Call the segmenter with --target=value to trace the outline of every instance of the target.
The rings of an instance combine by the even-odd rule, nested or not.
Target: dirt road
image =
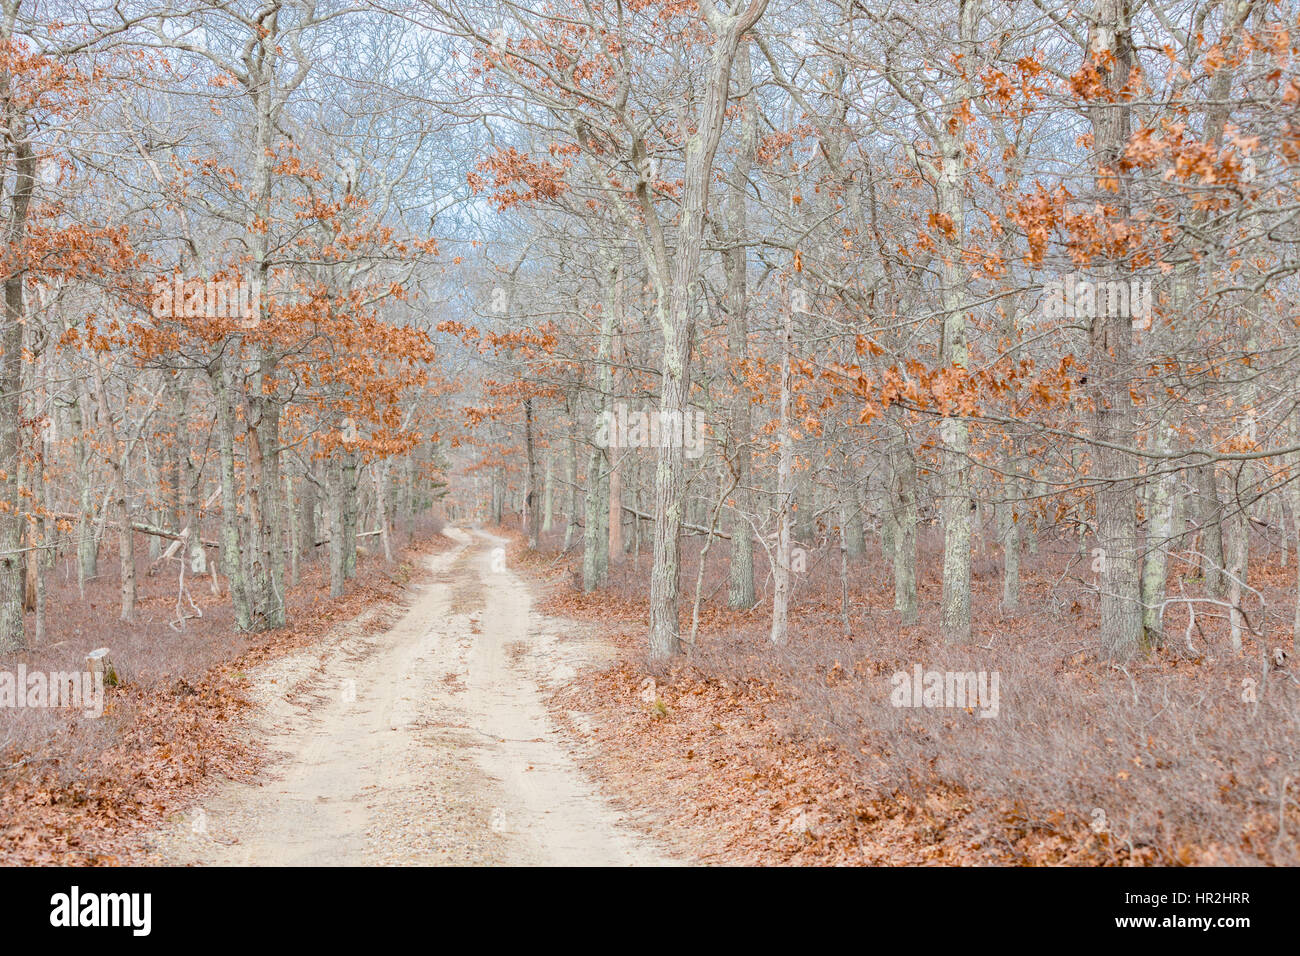
[[[588,783],[549,723],[542,703],[544,686],[563,681],[600,648],[593,640],[557,635],[556,623],[533,613],[528,586],[504,566],[504,540],[452,528],[456,549],[427,559],[434,576],[396,626],[370,635],[361,620],[329,639],[249,674],[258,715],[249,729],[278,754],[268,773],[254,783],[224,782],[195,809],[150,839],[158,863],[223,865],[484,864],[549,865],[663,865],[671,862],[641,834],[628,828]]]

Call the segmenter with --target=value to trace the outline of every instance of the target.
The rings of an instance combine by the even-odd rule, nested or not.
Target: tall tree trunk
[[[28,609],[34,612],[33,643],[39,647],[45,642],[45,571],[48,564],[49,544],[47,537],[47,520],[40,510],[50,511],[50,483],[46,480],[45,466],[49,453],[49,433],[52,419],[39,431],[29,467],[29,477],[25,485],[33,490],[34,515],[29,523],[29,548],[26,556],[27,564]],[[44,350],[46,342],[43,327],[29,325],[30,383],[24,390],[31,398],[32,412],[27,416],[33,420],[38,417],[45,402]]]
[[[260,331],[271,319],[268,297],[258,296],[252,331],[237,342],[238,354],[248,354],[252,373],[247,382],[245,439],[248,474],[246,493],[251,534],[252,568],[250,595],[254,613],[253,625],[259,630],[283,627],[287,622],[284,595],[285,552],[281,502],[280,433],[281,398],[272,386],[276,379],[277,358]],[[255,47],[244,60],[249,69],[246,82],[253,103],[256,126],[252,146],[252,202],[257,222],[271,223],[275,157],[273,142],[284,92],[274,80],[282,52],[277,35],[281,28],[275,11],[259,23],[263,28]],[[271,233],[265,228],[250,230],[251,258],[259,290],[271,287]]]
[[[915,625],[919,619],[919,611],[916,576],[917,487],[916,465],[908,446],[906,433],[900,426],[890,453],[891,463],[892,499],[886,513],[886,522],[888,529],[888,550],[894,573],[895,608],[900,614],[900,622],[906,626]]]
[[[845,559],[858,559],[863,552],[864,538],[862,515],[855,486],[850,456],[846,453],[842,458],[838,472],[838,498],[840,513],[841,540]]]
[[[79,383],[69,410],[72,430],[77,442],[76,453],[79,510],[76,532],[77,540],[78,592],[84,597],[85,582],[97,576],[98,544],[95,532],[95,503],[91,434],[86,424],[84,410],[88,405],[88,398],[83,383]]]
[[[345,449],[341,457],[340,514],[343,552],[342,557],[344,578],[349,580],[355,576],[356,571],[359,512],[360,508],[359,481],[359,470],[356,451]]]
[[[1293,647],[1300,650],[1300,544],[1298,544],[1296,567],[1296,592],[1295,609],[1293,621]],[[1288,485],[1290,498],[1293,529],[1298,543],[1300,543],[1300,483],[1293,481]]]
[[[1002,606],[1009,611],[1018,608],[1020,601],[1020,542],[1021,509],[1019,481],[1013,476],[1003,478],[1004,500],[997,510],[1002,523],[1003,571]],[[1013,470],[1020,468],[1018,457],[1013,464]]]
[[[294,485],[294,477],[287,469],[284,476],[285,492],[285,501],[287,508],[286,528],[290,552],[289,579],[290,586],[296,586],[300,578],[301,543],[300,536],[300,511]]]
[[[569,425],[564,458],[566,494],[564,550],[567,552],[572,545],[574,535],[577,529],[578,497],[577,471],[578,441],[578,403],[572,394],[566,394],[566,415]]]
[[[218,443],[221,474],[222,523],[221,532],[221,560],[229,585],[236,624],[240,630],[247,631],[252,628],[252,614],[240,534],[241,515],[239,511],[234,446],[234,419],[230,393],[229,374],[224,362],[209,369],[216,407]]]
[[[388,479],[388,466],[386,460],[377,460],[372,465],[372,479],[374,486],[376,512],[380,533],[382,550],[386,561],[391,563],[393,556],[389,532],[390,519],[388,509],[387,491]]]
[[[623,473],[620,466],[628,460],[628,450],[610,447],[607,451],[609,469],[607,485],[608,511],[605,523],[608,534],[607,562],[614,564],[621,563],[624,555],[623,536]],[[618,389],[618,367],[622,359],[622,334],[626,317],[625,303],[626,287],[624,267],[620,261],[612,275],[613,290],[609,301],[614,311],[613,330],[610,343],[610,368],[608,390],[612,400]]]
[[[344,530],[344,499],[346,494],[341,453],[337,450],[328,458],[326,496],[327,500],[328,544],[330,579],[330,593],[333,598],[342,597],[345,592],[346,570],[346,534]]]
[[[202,472],[195,462],[195,451],[190,442],[190,432],[189,403],[187,398],[178,427],[178,433],[183,446],[179,449],[180,527],[187,536],[183,560],[187,562],[190,572],[196,576],[207,572],[207,556],[202,540]]]
[[[1103,558],[1100,574],[1100,648],[1102,656],[1119,661],[1128,660],[1141,646],[1142,613],[1135,485],[1125,474],[1128,467],[1124,454],[1113,447],[1131,444],[1135,431],[1129,381],[1132,346],[1132,319],[1117,309],[1105,308],[1093,319],[1088,383],[1093,399],[1094,454],[1100,483],[1096,491],[1097,539]],[[1129,0],[1096,0],[1090,27],[1087,57],[1099,72],[1110,97],[1089,106],[1096,157],[1095,181],[1097,202],[1115,206],[1115,215],[1121,223],[1131,215],[1120,163],[1130,135],[1131,92],[1126,92],[1133,63]],[[1109,263],[1113,281],[1126,281],[1120,263]]]
[[[545,534],[552,532],[554,508],[554,457],[552,451],[548,448],[545,461],[542,526],[541,531]]]
[[[505,494],[504,484],[500,468],[493,468],[492,473],[492,484],[491,489],[492,517],[495,525],[500,526],[503,521]]]
[[[283,528],[281,506],[282,483],[280,474],[279,427],[280,409],[275,397],[266,393],[264,382],[274,375],[274,365],[270,358],[263,356],[255,359],[258,372],[250,379],[248,391],[248,420],[245,434],[250,474],[247,489],[250,525],[253,531],[253,571],[251,585],[255,626],[260,630],[285,626]]]
[[[0,512],[0,654],[26,648],[25,619],[23,608],[22,545],[25,508],[22,504],[18,476],[22,444],[21,426],[22,394],[22,348],[24,324],[26,320],[22,270],[4,276],[4,305],[3,326],[0,330],[0,455],[0,500],[5,506]],[[14,178],[12,182],[6,236],[11,249],[18,247],[24,238],[33,189],[36,163],[27,134],[27,123],[10,105],[5,120]],[[7,104],[12,103],[11,77],[5,70],[0,77],[0,98]]]
[[[304,472],[304,479],[301,483],[299,510],[300,561],[313,561],[317,555],[316,544],[320,537],[317,523],[318,489],[310,474]],[[312,468],[309,461],[304,467],[308,469]],[[293,583],[298,584],[297,577]]]
[[[539,543],[540,527],[537,463],[534,434],[534,422],[533,403],[531,397],[524,399],[526,460],[526,486],[524,496],[524,503],[526,518],[526,527],[528,547],[536,551]]]
[[[1251,503],[1248,493],[1240,490],[1245,483],[1243,479],[1245,468],[1243,463],[1236,468],[1236,486],[1238,490],[1231,498],[1230,514],[1226,521],[1226,555],[1227,600],[1229,605],[1230,641],[1233,652],[1240,655],[1242,648],[1242,633],[1246,622],[1242,605],[1247,588],[1249,567],[1249,536]]]
[[[699,123],[687,141],[671,279],[667,281],[668,264],[662,235],[657,237],[654,267],[657,298],[656,307],[664,337],[662,368],[661,411],[685,422],[689,410],[691,358],[703,233],[715,158],[726,117],[732,67],[742,38],[764,13],[768,0],[751,0],[741,13],[724,19],[713,7],[704,8],[715,34]],[[654,560],[650,585],[649,657],[660,661],[680,652],[679,609],[681,533],[686,490],[683,448],[668,442],[659,448],[655,484]],[[643,203],[648,203],[648,183],[639,180],[636,192]],[[653,215],[646,217],[652,229],[660,224]]]
[[[609,481],[604,450],[593,448],[590,454],[587,467],[587,484],[584,513],[583,591],[592,591],[606,584],[608,570],[608,489]]]
[[[791,564],[791,505],[793,497],[792,468],[792,437],[790,432],[791,353],[793,346],[793,308],[786,307],[781,349],[781,370],[779,410],[779,438],[777,495],[777,549],[773,567],[774,581],[772,622],[769,640],[776,645],[784,645],[788,639],[788,611]]]
[[[1166,593],[1168,551],[1172,541],[1173,524],[1174,492],[1177,474],[1172,471],[1155,479],[1147,509],[1149,523],[1142,574],[1143,646],[1150,648],[1159,647],[1163,641],[1163,609]],[[1157,451],[1167,451],[1171,444],[1172,429],[1164,425],[1160,430],[1156,447]]]
[[[615,564],[620,563],[623,559],[624,548],[622,531],[623,517],[622,472],[620,466],[628,457],[626,450],[616,453],[611,451],[611,459],[608,483],[608,513],[606,521],[608,529],[608,562]]]
[[[963,644],[971,639],[971,472],[969,456],[969,425],[955,409],[939,423],[944,477],[943,519],[944,543],[941,627],[946,642]],[[965,230],[965,130],[957,109],[964,108],[969,89],[964,80],[954,100],[955,108],[942,128],[938,196],[946,231],[941,248],[941,296],[944,313],[943,332],[943,359],[946,364],[965,371],[969,362],[963,289],[969,282],[963,262]],[[975,33],[980,4],[974,0],[964,0],[960,5],[959,43],[962,54],[973,61]]]
[[[680,535],[686,504],[683,450],[673,443],[662,443],[658,450],[654,498],[653,555],[650,589],[649,657],[653,660],[663,660],[680,652],[678,608],[680,580]],[[663,366],[662,414],[677,416],[677,420],[684,421],[689,412],[690,330],[687,325],[692,319],[690,306],[683,305],[673,309],[677,317],[666,321],[668,330]]]
[[[1223,572],[1225,561],[1223,542],[1223,507],[1218,488],[1217,469],[1213,461],[1197,466],[1194,470],[1196,486],[1196,520],[1200,530],[1197,562],[1201,570],[1206,591],[1211,597],[1222,598],[1226,592],[1226,578]]]
[[[607,579],[609,555],[609,476],[613,450],[618,443],[612,434],[606,449],[593,442],[587,469],[587,485],[584,514],[583,590],[590,591],[603,586]],[[597,376],[593,424],[593,433],[603,425],[604,416],[612,411],[610,404],[610,392],[612,385],[611,357],[618,313],[615,303],[614,281],[618,273],[616,266],[607,269],[608,280],[605,284],[605,298],[597,347]]]
[[[136,597],[136,574],[132,518],[129,507],[126,473],[130,442],[124,442],[121,448],[117,448],[118,434],[112,423],[112,415],[101,364],[97,358],[92,361],[92,370],[100,412],[105,422],[111,444],[109,454],[105,456],[111,478],[111,501],[116,514],[119,531],[120,584],[120,619],[127,622],[134,622]],[[129,393],[123,404],[124,409],[130,409]]]

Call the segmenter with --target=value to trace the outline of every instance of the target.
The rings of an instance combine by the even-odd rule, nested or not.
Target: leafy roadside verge
[[[1296,859],[1300,820],[1293,746],[1300,687],[1286,668],[1259,673],[1260,646],[1250,641],[1244,656],[1224,655],[1222,636],[1210,631],[1197,657],[1174,645],[1122,672],[1104,668],[1086,652],[1089,635],[1073,622],[1057,632],[1043,628],[1041,610],[986,621],[991,646],[953,651],[934,638],[933,621],[902,628],[891,619],[888,588],[865,567],[854,584],[852,605],[863,624],[846,636],[838,626],[838,581],[805,581],[800,618],[788,648],[767,645],[762,612],[734,611],[715,602],[701,608],[698,650],[664,668],[646,665],[643,638],[648,616],[644,575],[648,561],[618,568],[605,588],[583,595],[573,567],[554,553],[531,555],[517,548],[510,561],[544,583],[539,611],[599,627],[618,657],[614,665],[582,672],[551,699],[553,715],[586,756],[586,769],[625,810],[652,819],[656,836],[701,862],[729,864],[852,865],[1121,865],[1289,864]],[[1001,718],[984,721],[970,710],[898,708],[890,703],[890,675],[917,665],[962,671],[988,667],[1002,676]],[[725,593],[725,567],[707,568],[705,580]],[[1258,686],[1257,701],[1242,705],[1243,674]],[[1040,576],[1028,579],[1027,592],[1047,591]],[[1261,582],[1277,569],[1260,567]]]
[[[602,593],[584,596],[569,579],[568,568],[549,557],[527,552],[514,534],[509,563],[543,585],[543,612],[598,626],[617,657],[613,666],[586,668],[550,698],[551,716],[575,744],[584,768],[613,803],[628,812],[682,857],[713,865],[895,865],[1023,862],[1018,851],[1006,852],[969,821],[970,801],[957,790],[935,791],[920,799],[872,794],[855,778],[853,763],[830,744],[813,747],[792,742],[778,717],[783,692],[768,681],[720,678],[683,661],[665,672],[646,668],[641,632],[647,616],[644,601]],[[1060,862],[1079,855],[1069,840],[1053,839],[1036,847],[1044,862]]]
[[[0,863],[8,865],[127,865],[143,860],[140,835],[184,808],[203,785],[217,776],[236,778],[257,773],[267,757],[256,741],[241,733],[241,717],[248,710],[246,670],[315,642],[339,626],[367,614],[365,628],[384,629],[400,616],[409,584],[419,583],[419,557],[455,546],[438,532],[426,529],[416,534],[391,565],[374,556],[364,556],[344,598],[328,598],[328,580],[316,566],[305,571],[301,585],[289,593],[291,627],[252,635],[236,635],[215,625],[205,636],[206,654],[176,660],[170,670],[132,681],[130,661],[125,662],[126,683],[105,690],[105,713],[88,732],[84,718],[59,716],[55,726],[0,755]]]
[[[676,667],[655,681],[634,660],[640,649],[627,633],[616,630],[614,640],[623,659],[612,669],[586,671],[552,699],[553,715],[589,752],[585,768],[621,803],[646,811],[660,822],[655,834],[704,863],[731,865],[873,865],[1073,863],[1105,863],[1090,834],[1046,835],[1032,827],[1012,827],[996,837],[972,819],[970,798],[958,789],[933,790],[920,797],[874,794],[855,777],[855,765],[829,743],[811,748],[792,744],[775,712],[781,701],[780,689],[757,682],[736,682],[704,674],[689,665]],[[1015,824],[1014,811],[1008,809],[1007,823]]]

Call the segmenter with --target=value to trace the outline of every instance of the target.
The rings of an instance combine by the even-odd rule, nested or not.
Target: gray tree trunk
[[[1019,499],[1019,481],[1013,477],[1003,478],[1004,501],[997,510],[1002,523],[1003,571],[1002,606],[1009,611],[1018,608],[1020,603],[1020,549],[1021,503]],[[1018,459],[1013,468],[1019,468]]]
[[[786,306],[781,347],[781,377],[780,384],[778,478],[776,492],[777,544],[773,570],[774,582],[772,623],[769,640],[775,645],[784,645],[788,639],[788,611],[791,564],[791,509],[794,489],[792,479],[793,442],[790,432],[791,353],[793,346],[793,308]]]
[[[577,435],[579,403],[569,394],[566,398],[566,413],[569,423],[564,462],[565,466],[566,502],[564,549],[566,552],[572,545],[573,538],[578,526],[577,519],[579,498],[578,494],[577,473],[578,439]]]
[[[1222,598],[1226,593],[1226,579],[1223,573],[1225,558],[1223,542],[1223,507],[1218,488],[1217,469],[1214,463],[1210,462],[1194,468],[1196,484],[1196,520],[1200,530],[1197,561],[1201,569],[1206,591],[1211,597]]]
[[[969,456],[969,425],[955,414],[940,421],[940,434],[944,480],[943,517],[944,543],[941,627],[946,642],[967,643],[971,638],[971,474]],[[937,186],[940,209],[951,228],[941,245],[941,295],[944,312],[943,333],[943,362],[964,370],[968,365],[968,350],[963,289],[969,280],[962,258],[965,232],[965,132],[954,111],[942,128],[940,147],[942,153]],[[959,43],[962,53],[973,61],[976,22],[979,16],[979,3],[969,0],[960,5]],[[964,80],[953,102],[965,103],[967,85]]]
[[[1155,480],[1152,486],[1147,511],[1149,522],[1142,577],[1143,646],[1149,648],[1159,647],[1163,641],[1163,609],[1166,593],[1168,551],[1172,541],[1173,526],[1174,490],[1178,475],[1173,471]],[[1164,426],[1160,431],[1156,448],[1160,451],[1168,450],[1172,431]]]
[[[900,614],[901,624],[914,625],[919,619],[916,568],[917,487],[915,462],[907,445],[906,433],[900,428],[891,451],[892,500],[887,515],[889,557],[894,571],[895,595],[895,608]]]
[[[328,458],[326,473],[326,485],[330,587],[331,598],[342,597],[345,592],[346,573],[346,535],[343,529],[344,500],[345,490],[341,455],[337,451]]]
[[[1093,429],[1099,486],[1096,493],[1097,539],[1103,558],[1100,575],[1100,649],[1103,657],[1124,662],[1137,652],[1141,642],[1142,614],[1135,483],[1125,475],[1129,467],[1124,454],[1111,446],[1131,444],[1135,432],[1129,381],[1132,334],[1131,317],[1106,310],[1093,320],[1089,368],[1089,386],[1094,402]],[[1126,186],[1115,192],[1106,185],[1121,176],[1120,161],[1130,136],[1130,100],[1120,91],[1129,83],[1133,57],[1130,30],[1129,0],[1096,0],[1084,57],[1105,57],[1107,61],[1097,66],[1114,101],[1090,106],[1096,157],[1096,186],[1099,197],[1116,206],[1121,221],[1129,215]],[[1115,265],[1114,281],[1125,280]]]
[[[543,502],[542,533],[550,533],[553,526],[554,500],[554,477],[553,472],[554,464],[552,452],[548,449],[545,461]]]
[[[607,579],[609,558],[609,476],[612,449],[599,448],[594,442],[588,461],[586,498],[584,516],[583,590],[590,591],[603,586]],[[591,435],[595,435],[602,414],[610,409],[610,392],[612,385],[611,360],[614,336],[617,330],[618,312],[615,301],[617,294],[614,287],[618,273],[616,265],[606,270],[605,299],[597,348],[597,376]]]
[[[233,412],[230,403],[229,372],[223,362],[209,370],[217,416],[217,429],[221,479],[222,518],[220,553],[223,571],[227,576],[237,628],[245,631],[252,628],[252,616],[243,554],[241,550],[240,521],[235,463]]]
[[[0,447],[0,499],[7,507],[0,509],[0,654],[26,648],[23,584],[22,540],[25,508],[21,505],[18,475],[21,455],[22,347],[25,320],[24,273],[16,271],[3,279],[4,306],[3,325],[0,329]],[[25,234],[29,208],[34,189],[36,165],[25,119],[10,107],[4,116],[7,160],[4,175],[8,177],[10,163],[14,171],[5,236],[11,247],[17,247]],[[0,80],[4,87],[4,102],[10,103],[14,96],[8,89],[11,79],[7,75]]]
[[[525,420],[526,484],[524,495],[525,521],[528,547],[533,550],[537,550],[541,526],[539,505],[537,461],[534,437],[533,404],[531,398],[526,398],[523,403]]]
[[[655,236],[656,255],[652,263],[657,294],[656,309],[664,336],[662,371],[661,411],[679,416],[682,422],[689,411],[691,351],[696,314],[696,297],[704,226],[715,159],[726,116],[732,67],[742,37],[760,19],[768,0],[752,0],[740,14],[724,18],[712,7],[703,8],[715,34],[699,123],[687,142],[674,255],[669,282],[666,246],[662,235]],[[651,575],[650,598],[649,657],[660,661],[680,652],[679,609],[680,545],[686,487],[682,447],[669,444],[659,449],[654,498],[654,562]],[[648,184],[639,182],[638,192],[642,202],[648,202]],[[652,230],[661,226],[653,214],[646,219]]]

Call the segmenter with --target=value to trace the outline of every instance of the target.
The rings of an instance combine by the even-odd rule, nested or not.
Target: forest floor
[[[368,627],[364,613],[318,642],[250,671],[246,695],[253,706],[242,732],[271,755],[264,770],[250,778],[223,780],[145,840],[150,863],[207,865],[492,864],[595,865],[666,864],[669,860],[638,827],[628,825],[588,782],[547,712],[546,697],[609,652],[589,628],[534,613],[529,586],[504,567],[496,550],[507,542],[482,533],[448,529],[457,548],[426,557],[428,571],[409,609],[389,628]]]
[[[1300,805],[1294,798],[1294,733],[1300,719],[1300,680],[1264,652],[1289,643],[1288,622],[1274,613],[1241,655],[1226,654],[1222,623],[1202,615],[1196,633],[1121,671],[1099,667],[1087,652],[1090,633],[1081,603],[1053,590],[1071,556],[1044,551],[1017,613],[998,612],[993,562],[976,564],[981,646],[958,655],[935,645],[936,621],[898,625],[883,565],[865,560],[852,569],[852,632],[842,633],[839,583],[833,573],[804,576],[790,646],[777,653],[766,644],[765,611],[725,608],[725,560],[706,565],[697,650],[665,667],[644,661],[647,559],[621,561],[604,589],[581,593],[575,556],[555,531],[540,550],[529,551],[515,528],[493,533],[428,530],[391,562],[365,554],[346,597],[331,600],[321,566],[313,563],[292,595],[292,627],[258,634],[235,634],[218,593],[195,592],[205,614],[178,633],[166,626],[175,600],[154,577],[137,625],[62,616],[61,640],[23,656],[28,667],[67,667],[99,643],[110,645],[127,679],[106,696],[103,720],[30,709],[7,712],[0,730],[0,863],[203,864],[705,864],[887,865],[1287,863],[1296,860]],[[1002,674],[1003,717],[984,721],[969,711],[900,709],[889,702],[889,674],[917,663],[958,670],[988,667]],[[1295,572],[1265,552],[1251,575],[1273,607],[1282,606]],[[936,608],[939,582],[931,559],[920,579],[925,609]],[[90,603],[109,601],[113,581],[105,579]],[[697,578],[689,550],[683,579]]]
[[[1300,682],[1285,658],[1292,645],[1288,615],[1259,608],[1288,608],[1296,571],[1262,540],[1251,565],[1254,627],[1239,655],[1228,646],[1226,615],[1200,611],[1192,628],[1174,611],[1166,617],[1167,641],[1158,651],[1118,669],[1097,660],[1087,581],[1070,581],[1077,545],[1050,539],[1023,573],[1021,605],[1011,612],[1000,607],[1000,557],[984,545],[973,573],[975,644],[948,648],[939,636],[942,537],[932,530],[918,548],[922,620],[904,626],[893,608],[890,568],[875,555],[864,555],[849,568],[849,622],[844,621],[836,550],[812,551],[793,598],[789,644],[777,650],[769,642],[770,578],[751,610],[727,607],[727,557],[715,552],[697,579],[699,543],[683,548],[682,581],[702,584],[698,637],[692,652],[656,666],[645,659],[649,559],[630,551],[601,589],[582,593],[580,552],[565,549],[558,529],[531,552],[513,527],[508,560],[538,585],[538,607],[551,616],[596,627],[615,655],[612,664],[584,668],[549,700],[553,719],[568,732],[585,769],[609,798],[655,820],[659,838],[694,862],[730,865],[1139,865],[1294,864],[1300,852],[1294,741],[1300,725]],[[892,702],[893,675],[920,666],[941,671],[1000,673],[1002,711],[987,721],[970,708],[903,708]],[[1199,588],[1195,574],[1180,566],[1171,569],[1170,594]],[[690,595],[684,588],[680,611],[683,638],[692,631]]]

